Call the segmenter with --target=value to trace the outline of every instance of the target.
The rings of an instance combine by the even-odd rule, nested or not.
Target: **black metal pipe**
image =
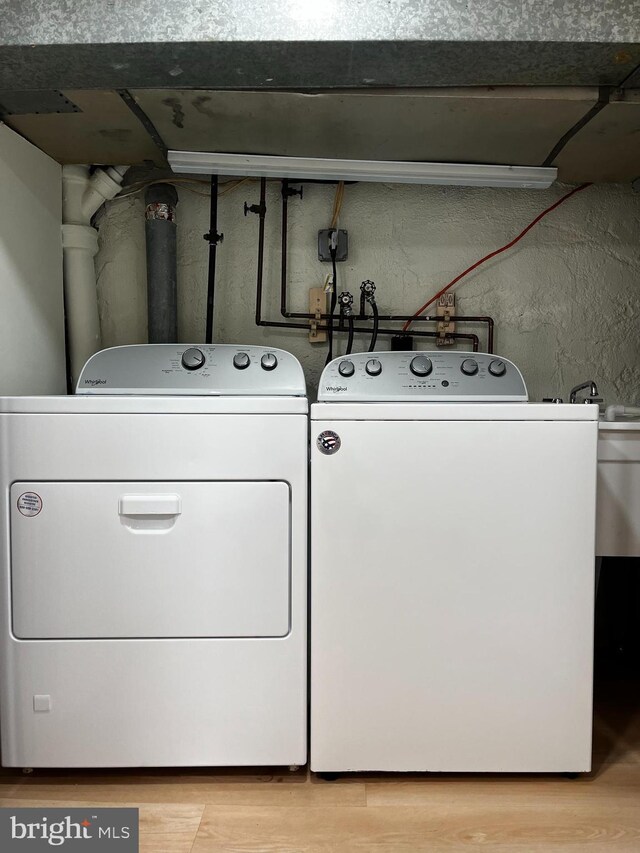
[[[494,321],[490,316],[452,315],[447,319],[452,322],[475,323],[483,323],[487,325],[487,353],[492,354],[494,343]],[[414,318],[410,315],[379,315],[379,320],[385,322],[403,322],[413,318],[413,322],[443,322],[444,318],[440,316],[422,316]],[[316,315],[300,312],[287,312],[285,316],[292,319],[316,319]],[[367,315],[361,312],[353,317],[357,321],[364,321],[368,319]],[[321,314],[319,318],[324,320],[329,318],[330,314]],[[406,334],[418,334],[413,330],[406,332]],[[454,335],[447,335],[451,337]]]
[[[276,328],[309,330],[308,323],[270,321],[262,319],[263,262],[264,254],[266,203],[266,179],[261,178],[261,186],[260,207],[259,211],[261,220],[259,232],[256,304],[255,325],[270,328]],[[317,320],[316,315],[302,312],[288,312],[287,307],[287,267],[289,182],[284,178],[282,182],[281,258],[280,312],[283,317],[289,319]],[[473,351],[479,351],[479,338],[476,334],[453,333],[448,336],[458,340],[472,341]],[[412,319],[414,315],[380,315],[378,319],[383,321]],[[437,332],[415,330],[411,334],[418,337],[437,338],[441,335]],[[401,334],[401,330],[378,329],[377,334],[392,337]],[[353,334],[372,334],[369,328],[359,328],[354,325]],[[493,320],[489,318],[469,318],[474,321],[489,321],[493,330]],[[318,325],[316,330],[329,332],[329,325]],[[332,314],[321,314],[319,319],[332,320]],[[361,316],[354,316],[353,321],[369,319],[361,313]],[[433,321],[435,318],[421,317],[417,321]],[[468,318],[455,318],[463,321]],[[442,322],[441,317],[436,320]]]
[[[176,236],[177,228],[175,218],[178,197],[175,187],[169,184],[155,184],[148,187],[145,193],[145,227],[147,270],[148,338],[149,343],[174,343],[177,339],[177,277]]]
[[[473,352],[479,352],[479,339],[477,335],[470,333],[452,333],[447,336],[457,340],[468,340],[472,342]],[[417,330],[406,334],[420,337],[439,338],[441,337],[441,333],[421,330]],[[400,330],[382,329],[378,329],[378,334],[394,336],[403,334]]]
[[[281,283],[280,292],[281,312],[282,316],[287,316],[286,308],[287,294],[287,262],[288,240],[288,212],[289,184],[288,180],[284,179],[281,185],[282,208],[281,223]]]
[[[260,198],[258,214],[259,216],[259,230],[258,247],[257,270],[256,304],[255,313],[256,324],[259,326],[262,318],[262,302],[263,280],[264,254],[265,232],[266,204],[266,178],[262,177],[260,183]]]
[[[270,321],[262,319],[255,325],[271,328],[299,329],[308,331],[309,326],[305,323],[276,321]],[[454,333],[450,336],[456,339],[472,341],[473,351],[479,352],[479,340],[477,335],[473,334]],[[415,336],[422,337],[426,337],[434,339],[440,337],[439,333],[428,331],[419,330],[412,333]],[[378,335],[391,336],[396,336],[402,334],[400,330],[384,329],[378,328]],[[371,330],[367,328],[359,328],[354,326],[354,334],[371,335]],[[324,325],[317,325],[317,331],[328,331],[328,326]]]
[[[494,322],[492,318],[487,316],[460,316],[456,315],[448,318],[451,321],[458,322],[481,323],[486,323],[487,327],[487,345],[486,352],[492,354],[494,350]],[[320,314],[318,319],[316,315],[299,312],[287,312],[286,317],[293,319],[305,319],[309,320],[316,319],[326,320],[331,315],[325,314]],[[379,320],[385,322],[403,322],[412,317],[404,315],[379,315]],[[443,317],[438,317],[426,316],[424,317],[414,318],[414,322],[443,322]],[[366,315],[362,314],[354,315],[354,320],[359,321],[365,321],[369,319]],[[405,333],[408,335],[419,335],[418,330],[411,330]],[[456,338],[456,333],[451,333],[446,336]],[[433,337],[441,337],[441,334],[433,332]],[[402,330],[398,330],[395,334],[400,334]]]
[[[492,317],[485,315],[452,315],[447,319],[453,322],[476,323],[482,323],[487,325],[487,347],[486,352],[490,354],[494,353],[494,328],[495,324]],[[443,317],[429,316],[424,318],[427,321],[443,322]]]
[[[281,316],[288,319],[302,319],[313,320],[317,319],[315,315],[303,312],[290,312],[287,308],[287,257],[288,235],[288,211],[289,181],[283,178],[282,186],[281,254],[280,310]],[[477,316],[457,315],[447,318],[453,322],[478,322],[487,324],[487,352],[493,354],[494,332],[494,321],[489,315]],[[379,321],[390,322],[411,320],[415,322],[442,322],[444,318],[436,316],[393,315],[379,315]],[[367,319],[364,313],[364,297],[361,293],[359,314],[354,316],[354,320],[363,320]],[[319,319],[330,320],[332,314],[321,314]]]
[[[205,237],[209,243],[208,283],[207,292],[206,324],[205,343],[213,343],[214,302],[215,292],[217,245],[222,239],[222,235],[218,235],[217,226],[218,200],[218,175],[212,174],[211,179],[210,217],[209,232]]]

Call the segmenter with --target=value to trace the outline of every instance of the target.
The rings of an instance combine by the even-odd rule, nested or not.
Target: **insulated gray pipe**
[[[176,207],[178,199],[175,187],[169,184],[153,184],[145,191],[145,222],[147,269],[148,329],[148,342],[153,343],[173,343],[177,341],[177,268],[176,245]]]

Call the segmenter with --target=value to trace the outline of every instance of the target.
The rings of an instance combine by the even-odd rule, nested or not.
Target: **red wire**
[[[406,332],[414,319],[421,315],[431,304],[437,300],[459,281],[468,274],[490,259],[513,247],[517,243],[543,218],[562,204],[572,196],[587,187],[591,186],[591,182],[587,182],[576,187],[564,195],[560,199],[540,213],[537,217],[524,228],[521,233],[508,243],[488,254],[470,266],[457,276],[444,287],[440,290],[415,312],[412,319],[405,322],[402,331]]]

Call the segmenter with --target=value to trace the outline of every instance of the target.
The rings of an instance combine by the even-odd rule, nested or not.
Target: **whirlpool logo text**
[[[34,809],[30,808],[18,809],[1,808],[0,813],[0,850],[15,851],[21,850],[40,851],[62,848],[72,851],[112,851],[116,853],[138,853],[138,829],[139,815],[137,809],[124,808],[88,809]]]

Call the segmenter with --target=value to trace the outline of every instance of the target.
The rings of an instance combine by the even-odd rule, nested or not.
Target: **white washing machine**
[[[84,366],[75,396],[0,399],[2,501],[1,702],[2,762],[5,766],[46,767],[297,765],[306,761],[307,635],[306,627],[308,410],[302,366],[290,353],[258,347],[164,345],[123,346],[98,353]]]
[[[588,772],[591,762],[596,454],[598,431],[596,406],[528,404],[525,384],[515,364],[491,355],[440,351],[431,353],[388,352],[356,355],[330,362],[321,376],[318,402],[311,409],[311,768],[318,772],[365,771]]]

